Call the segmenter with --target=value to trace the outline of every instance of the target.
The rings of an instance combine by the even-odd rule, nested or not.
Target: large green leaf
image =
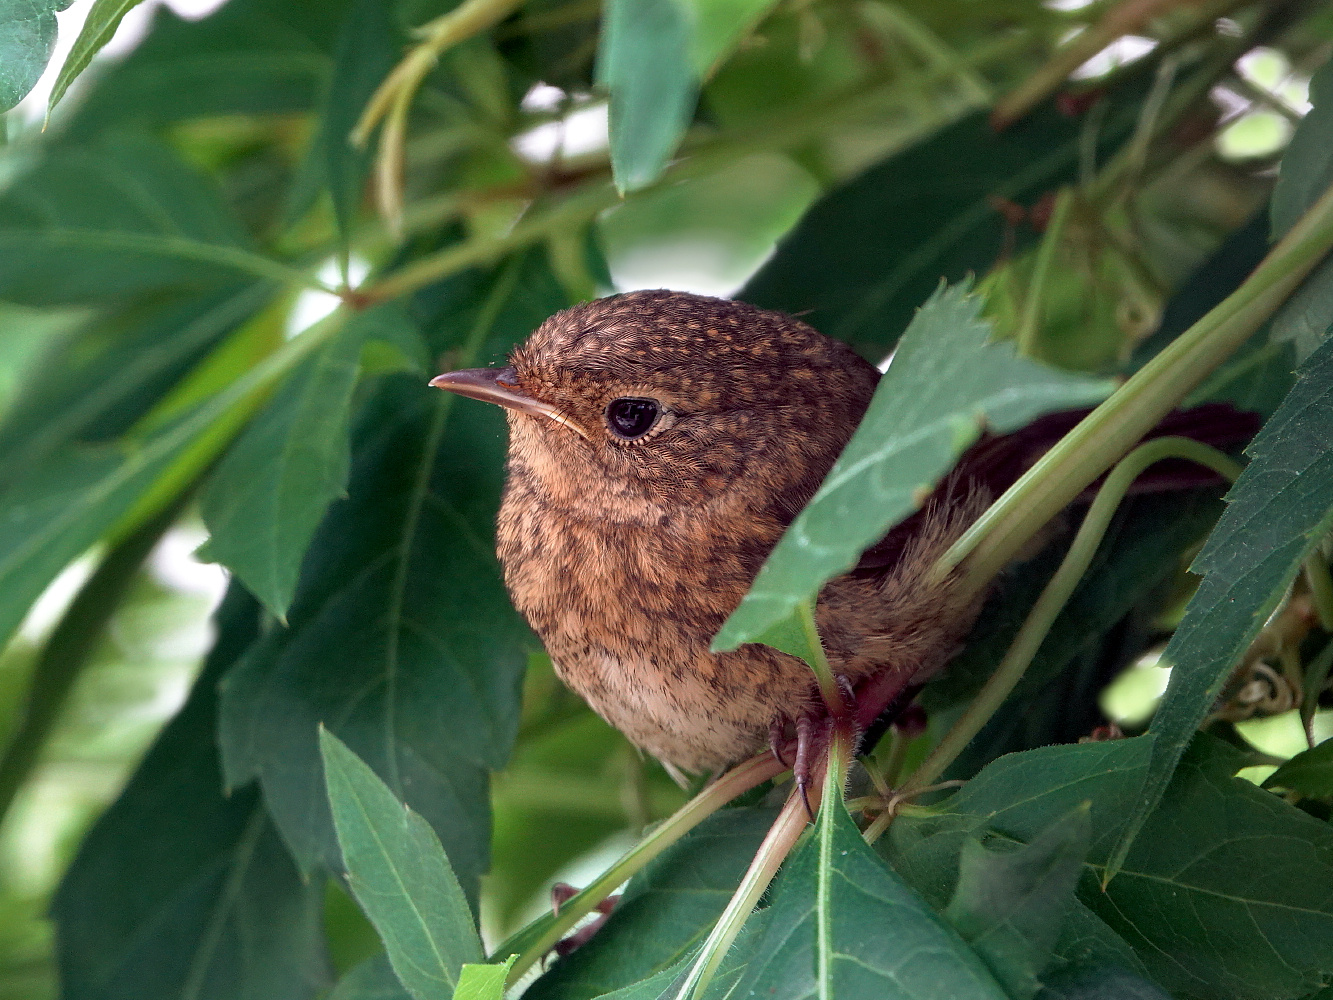
[[[761,996],[775,1000],[798,1000],[809,997],[868,997],[883,998],[999,1000],[1008,996],[969,945],[867,846],[839,798],[827,795],[814,833],[787,862],[774,889],[767,926],[736,995]]]
[[[86,837],[61,886],[54,905],[61,976],[67,1000],[103,1000],[141,998],[216,1000],[240,996],[263,1000],[314,998],[330,979],[322,928],[324,890],[319,880],[303,881],[268,819],[258,795],[250,790],[228,796],[222,792],[216,743],[216,682],[227,665],[243,652],[258,632],[258,606],[238,587],[233,587],[218,614],[219,638],[186,706],[163,732],[118,800]]]
[[[1282,597],[1305,557],[1333,526],[1333,342],[1328,340],[1303,364],[1295,388],[1246,451],[1252,460],[1228,495],[1228,507],[1192,568],[1204,576],[1162,658],[1174,668],[1167,691],[1151,726],[1152,760],[1142,791],[1131,812],[1122,841],[1111,861],[1112,874],[1163,792],[1178,760],[1244,653]]]
[[[632,880],[604,927],[586,944],[554,964],[525,994],[533,1000],[590,1000],[673,967],[700,945],[725,907],[775,815],[771,809],[736,808],[717,813]]]
[[[859,427],[812,500],[792,524],[761,569],[751,589],[714,640],[715,649],[730,649],[759,637],[791,616],[800,602],[811,599],[826,581],[853,566],[863,551],[914,510],[965,449],[987,429],[1002,433],[1021,427],[1043,413],[1098,402],[1110,392],[1111,384],[1066,373],[1017,356],[1011,342],[987,343],[991,328],[980,316],[981,300],[962,285],[939,289],[915,316]]]
[[[616,183],[621,193],[637,190],[655,182],[671,158],[693,115],[698,93],[698,80],[691,62],[693,9],[679,0],[610,0],[607,6],[598,57],[597,78],[610,91],[609,126],[612,167]]]
[[[286,628],[275,628],[225,681],[222,743],[229,784],[236,787],[258,776],[278,826],[304,866],[338,860],[327,805],[318,790],[317,724],[322,722],[380,774],[397,796],[433,825],[470,899],[486,863],[489,826],[486,771],[504,764],[518,722],[518,688],[531,639],[505,594],[491,539],[503,474],[503,416],[499,410],[428,389],[422,378],[386,376],[363,405],[353,437],[353,467],[347,499],[332,506],[309,549]],[[436,353],[452,341],[457,364],[480,363],[496,357],[567,301],[537,254],[508,262],[493,272],[471,272],[419,302]]]
[[[145,137],[111,139],[91,147],[67,148],[30,171],[0,194],[0,298],[32,305],[76,303],[167,286],[212,287],[248,274],[289,279],[285,267],[254,252],[250,241],[207,180],[175,156],[166,146]]]
[[[363,347],[370,339],[397,339],[401,330],[415,334],[402,310],[392,305],[356,315],[290,377],[267,408],[255,419],[212,476],[202,501],[202,514],[212,533],[205,557],[224,563],[280,618],[285,615],[295,591],[301,559],[329,503],[344,491],[350,465],[349,424],[351,403]]]
[[[780,244],[775,254],[736,296],[742,300],[799,315],[825,334],[846,341],[876,362],[885,355],[942,278],[957,282],[972,274],[985,274],[1005,250],[1020,247],[1036,235],[1027,225],[1007,229],[997,198],[1028,206],[1077,176],[1087,123],[1047,104],[997,134],[989,123],[987,111],[977,111],[877,165],[824,196]],[[1105,112],[1095,130],[1097,156],[1107,155],[1129,136],[1140,116],[1141,85],[1130,82],[1107,95]]]
[[[350,887],[381,936],[396,975],[416,1000],[443,1000],[458,985],[463,963],[483,961],[484,953],[465,898],[439,840],[427,822],[398,801],[386,785],[336,737],[321,728],[320,742],[328,794]]]
[[[970,838],[962,846],[958,884],[944,916],[976,951],[1011,998],[1026,1000],[1036,994],[1040,986],[1038,977],[1049,962],[1060,935],[1091,835],[1088,808],[1079,807],[1018,849]]]
[[[0,0],[0,113],[11,109],[29,93],[39,80],[54,50],[57,36],[56,11],[65,9],[72,0]]]
[[[885,849],[895,868],[932,899],[950,892],[962,843],[983,831],[1028,844],[1058,817],[1085,802],[1091,805],[1092,839],[1079,891],[1081,901],[1136,950],[1144,967],[1176,996],[1282,1000],[1311,991],[1333,970],[1333,829],[1233,774],[1245,761],[1239,753],[1208,737],[1198,738],[1115,879],[1103,891],[1102,878],[1149,764],[1150,739],[1146,738],[1045,748],[999,758],[939,807],[935,816],[901,816],[890,829]],[[1256,855],[1267,859],[1263,866],[1251,865]]]
[[[1300,122],[1282,159],[1278,181],[1274,188],[1271,206],[1272,235],[1275,239],[1285,235],[1307,209],[1333,185],[1333,63],[1327,63],[1311,77],[1309,89],[1310,110]],[[1333,319],[1333,262],[1331,258],[1312,272],[1272,320],[1272,335],[1275,339],[1295,341],[1300,361],[1311,354],[1326,336]]]

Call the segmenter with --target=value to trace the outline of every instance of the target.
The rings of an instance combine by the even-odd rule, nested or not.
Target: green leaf
[[[884,998],[998,1000],[1007,996],[981,960],[953,929],[873,853],[865,843],[840,800],[827,796],[814,833],[787,862],[774,889],[767,928],[735,995],[787,1000],[810,997],[867,997]]]
[[[776,813],[769,809],[731,808],[718,812],[632,879],[605,925],[587,943],[555,963],[525,994],[533,1000],[589,1000],[675,967],[704,940],[734,892]]]
[[[390,306],[355,315],[323,348],[298,368],[235,444],[212,477],[202,500],[202,514],[212,534],[204,557],[224,563],[280,618],[285,616],[296,587],[301,560],[329,503],[344,491],[350,465],[349,425],[351,404],[363,346],[368,340],[393,336],[393,328],[411,325],[399,308]]]
[[[69,86],[88,66],[94,57],[112,38],[126,13],[143,0],[94,0],[81,29],[54,83],[48,101],[47,117],[65,94]]]
[[[258,795],[251,791],[226,796],[220,786],[216,732],[216,683],[226,665],[240,655],[258,633],[258,605],[235,585],[217,614],[219,638],[185,707],[160,735],[122,794],[86,837],[59,890],[54,905],[63,996],[75,1000],[145,997],[186,997],[215,1000],[241,996],[279,1000],[313,998],[328,984],[329,972],[323,937],[323,888],[320,880],[303,881],[266,815]]]
[[[1283,764],[1262,783],[1265,788],[1285,788],[1306,796],[1322,798],[1333,797],[1333,740],[1326,741],[1295,756]]]
[[[1313,108],[1301,119],[1283,156],[1271,203],[1272,234],[1274,239],[1284,236],[1308,208],[1333,185],[1333,81],[1333,63],[1325,63],[1311,78],[1308,95]],[[1333,258],[1316,267],[1274,317],[1271,328],[1273,339],[1294,341],[1298,360],[1305,360],[1325,337],[1333,320]]]
[[[400,803],[374,772],[331,733],[321,728],[319,736],[329,800],[352,891],[381,936],[396,975],[416,1000],[440,1000],[457,986],[464,962],[482,962],[485,954],[472,922],[470,909],[438,838],[425,820]]]
[[[827,335],[844,340],[873,361],[882,360],[942,278],[954,283],[989,271],[1000,255],[1020,249],[1036,236],[1029,226],[1008,227],[996,206],[999,198],[1027,206],[1076,177],[1089,122],[1063,113],[1050,102],[998,133],[989,125],[989,110],[977,111],[937,131],[824,195],[779,245],[774,255],[736,296],[740,300],[798,315]],[[1142,82],[1126,84],[1107,95],[1104,113],[1095,127],[1096,157],[1100,161],[1128,138],[1141,117]]]
[[[145,137],[113,139],[94,147],[64,149],[9,186],[0,197],[0,298],[33,305],[77,303],[168,286],[213,287],[249,274],[289,281],[294,276],[284,265],[255,253],[249,239],[208,181],[176,157],[165,145]]]
[[[405,990],[395,974],[386,954],[381,952],[357,965],[341,978],[327,1000],[411,1000],[411,995]]]
[[[1169,686],[1151,725],[1152,759],[1142,792],[1132,809],[1123,837],[1110,862],[1110,876],[1115,873],[1139,829],[1160,798],[1182,753],[1238,662],[1284,594],[1306,556],[1333,526],[1333,341],[1327,341],[1304,364],[1292,392],[1247,449],[1251,461],[1228,495],[1228,507],[1191,569],[1204,576],[1161,660],[1173,667]]]
[[[1047,965],[1063,927],[1063,921],[1081,871],[1091,832],[1089,808],[1081,806],[1043,831],[1029,843],[1017,849],[999,849],[973,837],[963,843],[958,886],[944,914],[961,936],[975,949],[1010,997],[1025,1000],[1038,993],[1038,977]]]
[[[689,124],[697,101],[698,81],[692,65],[693,9],[681,0],[609,0],[605,12],[597,66],[597,80],[610,90],[609,129],[612,168],[617,188],[624,194],[650,185],[661,175]]]
[[[812,599],[825,581],[854,566],[861,553],[913,510],[985,428],[1002,433],[1021,427],[1043,413],[1097,402],[1110,392],[1110,384],[1062,372],[1017,356],[1011,343],[987,343],[991,327],[980,317],[981,301],[963,285],[938,289],[913,320],[858,429],[821,486],[769,556],[749,592],[715,638],[714,649],[726,650],[755,639],[795,610],[800,601]]]
[[[68,6],[68,0],[0,0],[0,113],[13,108],[29,93],[39,80],[54,50],[57,37],[57,22],[54,13]]]
[[[1245,758],[1216,739],[1199,736],[1115,879],[1102,889],[1102,878],[1148,767],[1151,746],[1148,738],[1042,748],[1000,758],[938,807],[934,816],[900,816],[882,843],[893,864],[915,886],[929,888],[932,899],[950,890],[963,842],[983,831],[1029,844],[1054,820],[1085,801],[1091,803],[1092,839],[1078,893],[1083,904],[1133,947],[1152,978],[1177,995],[1273,1000],[1303,996],[1333,973],[1333,900],[1326,888],[1333,883],[1333,829],[1245,780],[1232,777]]]
[[[501,767],[510,752],[519,717],[519,685],[533,639],[507,599],[493,545],[494,520],[503,480],[504,418],[499,409],[437,392],[418,377],[392,375],[376,381],[354,421],[353,464],[347,499],[331,506],[307,553],[286,628],[274,628],[224,683],[221,737],[228,783],[234,788],[258,777],[278,826],[302,866],[336,863],[336,847],[326,802],[319,793],[316,724],[323,722],[381,775],[393,791],[434,826],[470,899],[486,866],[490,829],[486,770]],[[497,357],[567,301],[539,254],[533,253],[486,272],[470,272],[419,297],[417,305],[434,354],[453,349],[457,365],[480,364]]]
[[[458,984],[454,993],[453,1000],[503,1000],[506,977],[517,956],[510,956],[506,962],[499,964],[465,964],[462,968]]]

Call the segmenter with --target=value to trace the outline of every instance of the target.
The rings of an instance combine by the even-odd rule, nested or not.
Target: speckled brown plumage
[[[508,408],[510,438],[507,485],[499,517],[498,550],[513,601],[543,640],[562,679],[641,748],[685,770],[699,771],[731,763],[764,747],[771,719],[798,715],[814,698],[810,672],[799,660],[758,644],[720,655],[708,652],[710,639],[739,602],[770,549],[818,486],[869,404],[880,373],[844,345],[783,314],[702,296],[656,291],[615,296],[575,307],[550,318],[512,357],[501,386],[546,405],[544,414]],[[951,609],[945,589],[925,585],[923,570],[964,525],[975,504],[963,501],[921,521],[911,543],[888,566],[847,575],[825,586],[816,612],[835,670],[854,680],[882,670],[917,676],[937,670],[971,623],[963,608]],[[607,426],[606,405],[621,396],[659,399],[664,410],[653,430],[638,441],[621,441]]]

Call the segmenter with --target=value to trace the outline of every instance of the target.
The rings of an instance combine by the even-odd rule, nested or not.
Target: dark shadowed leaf
[[[1052,951],[1064,928],[1064,918],[1080,875],[1090,836],[1089,809],[1080,806],[1017,850],[1004,843],[970,839],[962,844],[958,885],[944,915],[965,940],[970,943],[1009,995],[1019,1000],[1031,998],[1039,989],[1038,977],[1051,960]]]
[[[222,791],[216,740],[216,682],[228,663],[241,654],[257,634],[258,606],[240,587],[233,587],[218,614],[219,639],[188,702],[159,738],[122,794],[89,834],[63,882],[54,907],[64,994],[69,1000],[158,999],[221,1000],[241,996],[264,1000],[297,1000],[315,997],[329,979],[322,929],[323,889],[320,880],[303,881],[268,819],[258,795],[250,789],[227,797]]]
[[[1333,740],[1326,741],[1297,755],[1282,765],[1264,781],[1264,787],[1275,787],[1289,789],[1304,795],[1316,797],[1333,797]]]
[[[776,813],[769,809],[736,808],[717,813],[632,880],[606,924],[585,945],[554,964],[525,994],[535,1000],[590,1000],[673,967],[701,943],[728,902]]]
[[[983,830],[1027,844],[1053,820],[1081,802],[1091,802],[1092,841],[1079,890],[1080,901],[1135,949],[1152,979],[1179,995],[1281,1000],[1305,995],[1333,970],[1333,829],[1233,774],[1245,762],[1239,753],[1206,736],[1196,741],[1115,879],[1103,890],[1102,877],[1149,763],[1150,739],[1136,739],[1045,748],[999,758],[928,817],[902,817],[890,828],[886,850],[894,865],[914,884],[948,890],[963,841]],[[1093,964],[1118,964],[1112,955],[1103,955]],[[1259,940],[1264,947],[1241,947],[1237,942]],[[1257,855],[1267,859],[1260,867],[1247,862]]]
[[[1076,176],[1086,120],[1064,115],[1049,103],[997,134],[990,126],[987,111],[975,112],[833,190],[812,207],[737,297],[747,302],[800,315],[821,332],[848,342],[874,362],[885,356],[942,278],[952,282],[989,271],[999,255],[1036,237],[1029,225],[1008,229],[999,208],[1006,200],[1028,207]],[[1107,110],[1096,132],[1098,156],[1105,156],[1127,138],[1139,117],[1141,91],[1133,83],[1108,96]]]
[[[329,503],[344,491],[350,464],[349,413],[363,345],[369,340],[395,336],[393,329],[412,326],[399,307],[389,306],[352,316],[327,344],[298,368],[235,444],[212,477],[202,500],[202,513],[211,531],[205,558],[225,563],[278,617],[284,617],[294,593],[302,557]]]
[[[348,500],[333,504],[310,546],[286,628],[275,628],[224,682],[222,744],[229,785],[236,787],[258,776],[278,826],[303,866],[338,863],[327,804],[320,793],[316,725],[322,722],[380,774],[395,794],[434,826],[467,895],[474,900],[479,874],[485,869],[490,828],[486,772],[506,761],[518,722],[518,688],[531,639],[504,591],[491,537],[503,475],[503,416],[496,408],[431,390],[420,377],[392,375],[380,380],[356,419]],[[425,311],[437,317],[424,324],[436,352],[452,341],[459,366],[490,361],[567,301],[539,256],[533,255],[489,272],[468,272],[444,290],[432,290]]]
[[[482,962],[484,953],[472,921],[470,909],[437,836],[426,821],[399,802],[374,772],[327,730],[320,730],[320,742],[328,794],[350,887],[380,935],[396,975],[416,1000],[441,1000],[456,988],[464,962]]]
[[[1282,159],[1278,181],[1274,189],[1271,206],[1272,233],[1275,239],[1285,235],[1307,209],[1333,185],[1333,63],[1327,63],[1310,78],[1309,99],[1313,107],[1300,122]],[[1333,260],[1328,260],[1314,270],[1272,320],[1272,335],[1275,339],[1295,341],[1299,361],[1311,354],[1325,337],[1333,318]]]
[[[992,329],[980,316],[981,300],[962,285],[938,290],[916,315],[860,426],[808,506],[798,516],[764,564],[751,589],[714,640],[716,649],[731,649],[756,637],[792,614],[800,601],[812,598],[826,581],[855,565],[861,553],[916,508],[963,451],[987,429],[1002,433],[1022,426],[1044,413],[1098,402],[1110,392],[1111,384],[1066,373],[1017,356],[1011,343],[987,343]]]
[[[1059,973],[1050,979],[1038,996],[1039,1000],[1171,1000],[1170,996],[1153,982],[1119,968],[1094,967],[1089,969],[1075,969]]]
[[[1228,495],[1228,507],[1191,569],[1204,576],[1162,658],[1173,667],[1170,684],[1151,725],[1152,764],[1110,867],[1113,872],[1165,788],[1178,760],[1244,652],[1277,605],[1304,558],[1333,525],[1333,341],[1326,341],[1305,363],[1288,398],[1246,451],[1252,460]]]
[[[68,6],[70,0],[0,0],[0,113],[11,109],[29,93],[39,80],[54,50],[57,36],[55,12]]]
[[[224,206],[213,186],[163,145],[144,137],[114,139],[89,148],[69,148],[12,184],[0,196],[0,298],[32,305],[75,303],[166,286],[211,287],[248,275],[283,277],[283,268],[252,251],[250,240]]]

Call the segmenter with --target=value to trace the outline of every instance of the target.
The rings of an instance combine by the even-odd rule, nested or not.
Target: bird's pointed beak
[[[465,369],[441,374],[430,380],[430,385],[459,395],[492,403],[514,410],[547,418],[571,428],[583,437],[587,437],[585,432],[551,405],[522,392],[516,371],[511,365],[503,368]]]

